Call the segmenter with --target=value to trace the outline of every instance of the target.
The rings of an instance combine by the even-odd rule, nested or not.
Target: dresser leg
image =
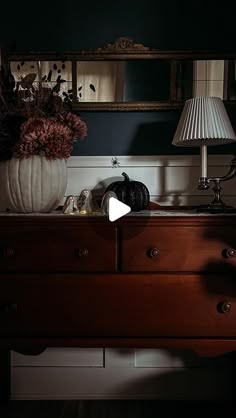
[[[1,350],[0,348],[0,403],[4,403],[8,401],[10,398],[11,384],[10,380],[11,372],[10,366],[11,368],[10,361],[10,351],[8,350]]]

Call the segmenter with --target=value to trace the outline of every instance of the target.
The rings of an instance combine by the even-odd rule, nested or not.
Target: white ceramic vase
[[[15,158],[5,161],[0,161],[0,204],[1,210],[9,210],[13,212],[29,213],[36,212],[50,212],[57,208],[61,202],[65,194],[67,183],[67,169],[66,160],[62,159],[50,160],[45,157],[35,155],[28,158],[19,159]]]

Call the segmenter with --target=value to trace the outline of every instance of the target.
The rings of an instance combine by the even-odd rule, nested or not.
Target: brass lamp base
[[[225,205],[221,198],[221,182],[227,181],[227,180],[231,179],[236,176],[236,155],[232,160],[230,164],[230,169],[228,173],[224,176],[208,177],[200,177],[199,180],[198,190],[205,190],[209,189],[211,181],[214,185],[213,190],[214,194],[214,198],[210,204],[205,205],[201,205],[197,208],[197,212],[218,213],[236,213],[236,208],[229,206]]]
[[[196,211],[199,213],[209,213],[213,214],[224,213],[236,213],[236,208],[235,208],[231,206],[222,205],[218,205],[212,203],[205,205],[201,205],[197,207]]]

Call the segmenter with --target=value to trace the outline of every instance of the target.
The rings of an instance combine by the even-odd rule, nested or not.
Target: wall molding
[[[156,167],[169,166],[171,167],[176,166],[193,166],[200,167],[200,155],[163,155],[151,156],[147,155],[135,156],[117,156],[111,155],[109,156],[72,156],[67,160],[67,164],[68,168],[87,167],[112,167],[112,160],[116,157],[120,164],[119,167],[130,167],[134,166],[143,167],[148,167],[152,166]],[[225,155],[208,155],[208,166],[219,166],[219,165],[228,167],[233,157],[232,153]]]
[[[92,190],[95,197],[101,197],[111,182],[123,179],[122,172],[125,171],[132,179],[143,182],[147,187],[150,193],[151,201],[165,205],[174,205],[176,206],[206,204],[213,200],[212,184],[208,190],[204,191],[198,190],[198,185],[200,173],[200,155],[194,155],[182,156],[184,155],[172,156],[163,155],[157,156],[111,156],[78,156],[70,157],[67,163],[68,169],[68,184],[65,196],[72,195],[79,195],[82,189],[87,189]],[[212,176],[216,175],[221,176],[228,173],[233,155],[209,155],[208,160],[208,173]],[[222,195],[226,204],[236,206],[236,178],[224,183],[222,187]],[[114,167],[113,162],[115,157],[119,164]]]

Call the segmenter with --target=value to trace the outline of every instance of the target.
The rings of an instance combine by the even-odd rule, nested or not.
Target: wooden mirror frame
[[[236,52],[228,51],[168,51],[159,50],[147,47],[142,44],[135,43],[132,39],[125,37],[121,37],[112,44],[108,44],[101,48],[57,53],[57,52],[5,52],[2,56],[2,63],[9,67],[11,61],[51,61],[56,60],[67,61],[71,61],[72,65],[73,110],[78,112],[83,111],[151,111],[181,109],[183,106],[183,101],[178,98],[176,83],[177,69],[177,62],[184,60],[236,60]],[[127,102],[78,102],[77,97],[77,61],[139,60],[158,60],[168,60],[170,63],[170,78],[169,82],[170,92],[169,100],[165,101],[149,101]],[[224,101],[226,105],[231,107],[236,101],[231,99],[230,101]]]

